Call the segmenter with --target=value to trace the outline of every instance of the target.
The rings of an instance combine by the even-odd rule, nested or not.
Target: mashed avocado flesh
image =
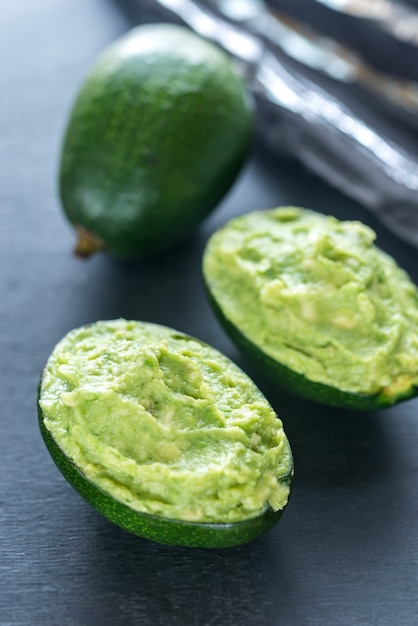
[[[401,396],[418,382],[418,291],[404,271],[397,266],[394,260],[374,245],[375,233],[366,225],[352,221],[342,221],[300,208],[288,207],[248,214],[233,220],[211,238],[204,257],[204,272],[210,291],[225,317],[245,336],[265,353],[292,370],[310,379],[351,393]]]
[[[248,377],[228,359],[212,348],[173,330],[152,324],[117,320],[101,322],[72,331],[57,345],[49,359],[42,378],[40,400],[45,426],[63,451],[89,480],[119,501],[138,511],[174,519],[201,522],[234,522],[258,516],[269,506],[276,511],[285,507],[289,493],[288,478],[292,471],[292,456],[281,422],[264,397]]]

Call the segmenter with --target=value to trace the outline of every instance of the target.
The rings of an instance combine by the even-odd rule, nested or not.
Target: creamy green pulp
[[[261,515],[269,505],[274,510],[283,509],[290,493],[287,478],[293,469],[291,451],[281,423],[267,401],[251,380],[227,358],[209,346],[170,329],[152,324],[121,320],[93,324],[70,332],[55,348],[46,366],[41,383],[40,403],[45,426],[63,451],[89,480],[117,500],[138,511],[175,519],[199,522],[234,522]]]
[[[394,260],[374,245],[375,233],[367,226],[356,221],[343,221],[293,206],[261,212],[254,212],[235,219],[211,237],[204,256],[204,273],[209,289],[223,314],[241,333],[273,359],[311,380],[354,393],[400,395],[418,383],[418,291],[405,272],[397,266]]]

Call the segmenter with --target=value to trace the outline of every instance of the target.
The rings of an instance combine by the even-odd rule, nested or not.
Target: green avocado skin
[[[243,81],[224,52],[183,27],[157,24],[137,27],[110,47],[100,56],[82,85],[71,111],[62,146],[59,179],[60,196],[64,212],[73,226],[81,226],[101,239],[110,253],[121,258],[145,257],[169,247],[191,232],[206,215],[215,208],[234,182],[248,153],[252,137],[253,103]]]
[[[273,528],[283,514],[283,509],[275,512],[268,508],[262,516],[239,522],[219,524],[199,523],[172,520],[138,512],[115,500],[88,480],[61,450],[44,424],[42,411],[39,404],[40,384],[38,390],[38,416],[40,431],[45,444],[54,462],[64,477],[81,496],[95,509],[110,521],[124,530],[142,538],[164,545],[211,549],[229,548],[251,542]],[[282,481],[287,484],[291,484],[294,468]]]
[[[208,281],[203,276],[206,293],[213,310],[224,330],[246,358],[252,363],[258,367],[260,372],[289,392],[315,402],[337,408],[350,410],[371,411],[390,407],[395,404],[409,399],[418,395],[418,388],[414,385],[402,394],[390,395],[383,392],[373,395],[365,395],[347,392],[335,387],[312,381],[284,365],[271,357],[246,337],[224,314],[221,307],[212,294]]]

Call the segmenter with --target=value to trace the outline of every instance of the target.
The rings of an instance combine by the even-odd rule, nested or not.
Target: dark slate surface
[[[33,3],[22,0],[2,0],[0,13],[0,388],[2,412],[0,426],[0,626],[140,626],[144,625],[243,626],[414,626],[418,618],[418,404],[415,400],[382,412],[358,414],[324,408],[286,395],[259,377],[239,355],[219,327],[205,299],[200,276],[200,256],[208,235],[228,218],[245,211],[288,203],[305,205],[344,218],[360,218],[377,230],[379,244],[394,256],[418,281],[417,252],[384,230],[363,209],[291,163],[284,162],[259,145],[232,192],[192,239],[179,249],[149,263],[123,264],[100,255],[85,264],[72,257],[73,235],[60,210],[55,184],[60,139],[75,90],[94,58],[104,46],[133,25],[132,17],[123,5],[111,0],[43,0]],[[55,342],[71,328],[90,321],[121,316],[164,323],[206,340],[227,354],[253,375],[284,421],[294,451],[296,470],[292,499],[280,524],[265,537],[247,546],[220,552],[163,547],[128,535],[99,516],[66,484],[49,457],[38,432],[35,399],[40,371]]]

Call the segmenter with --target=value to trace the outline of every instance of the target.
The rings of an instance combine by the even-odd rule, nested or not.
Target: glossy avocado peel
[[[206,344],[169,328],[147,323],[115,320],[97,323],[71,331],[58,344],[50,356],[41,379],[38,404],[41,431],[48,450],[64,476],[84,498],[111,521],[130,532],[161,543],[210,548],[228,547],[248,542],[267,531],[278,521],[288,500],[293,469],[291,450],[280,420],[254,383],[226,357]]]
[[[64,213],[77,232],[76,254],[86,257],[99,250],[104,250],[117,257],[126,259],[147,257],[167,249],[191,233],[209,212],[217,206],[235,181],[248,154],[253,129],[253,99],[230,57],[218,47],[184,27],[171,24],[153,24],[137,27],[115,42],[100,55],[81,85],[69,116],[61,151],[59,181],[60,196]]]
[[[375,233],[361,222],[345,221],[297,207],[282,207],[272,210],[255,212],[233,219],[211,237],[204,254],[203,273],[209,298],[223,326],[244,353],[265,373],[284,388],[310,399],[338,407],[371,410],[391,405],[416,395],[418,382],[418,289],[393,259],[374,245]]]

